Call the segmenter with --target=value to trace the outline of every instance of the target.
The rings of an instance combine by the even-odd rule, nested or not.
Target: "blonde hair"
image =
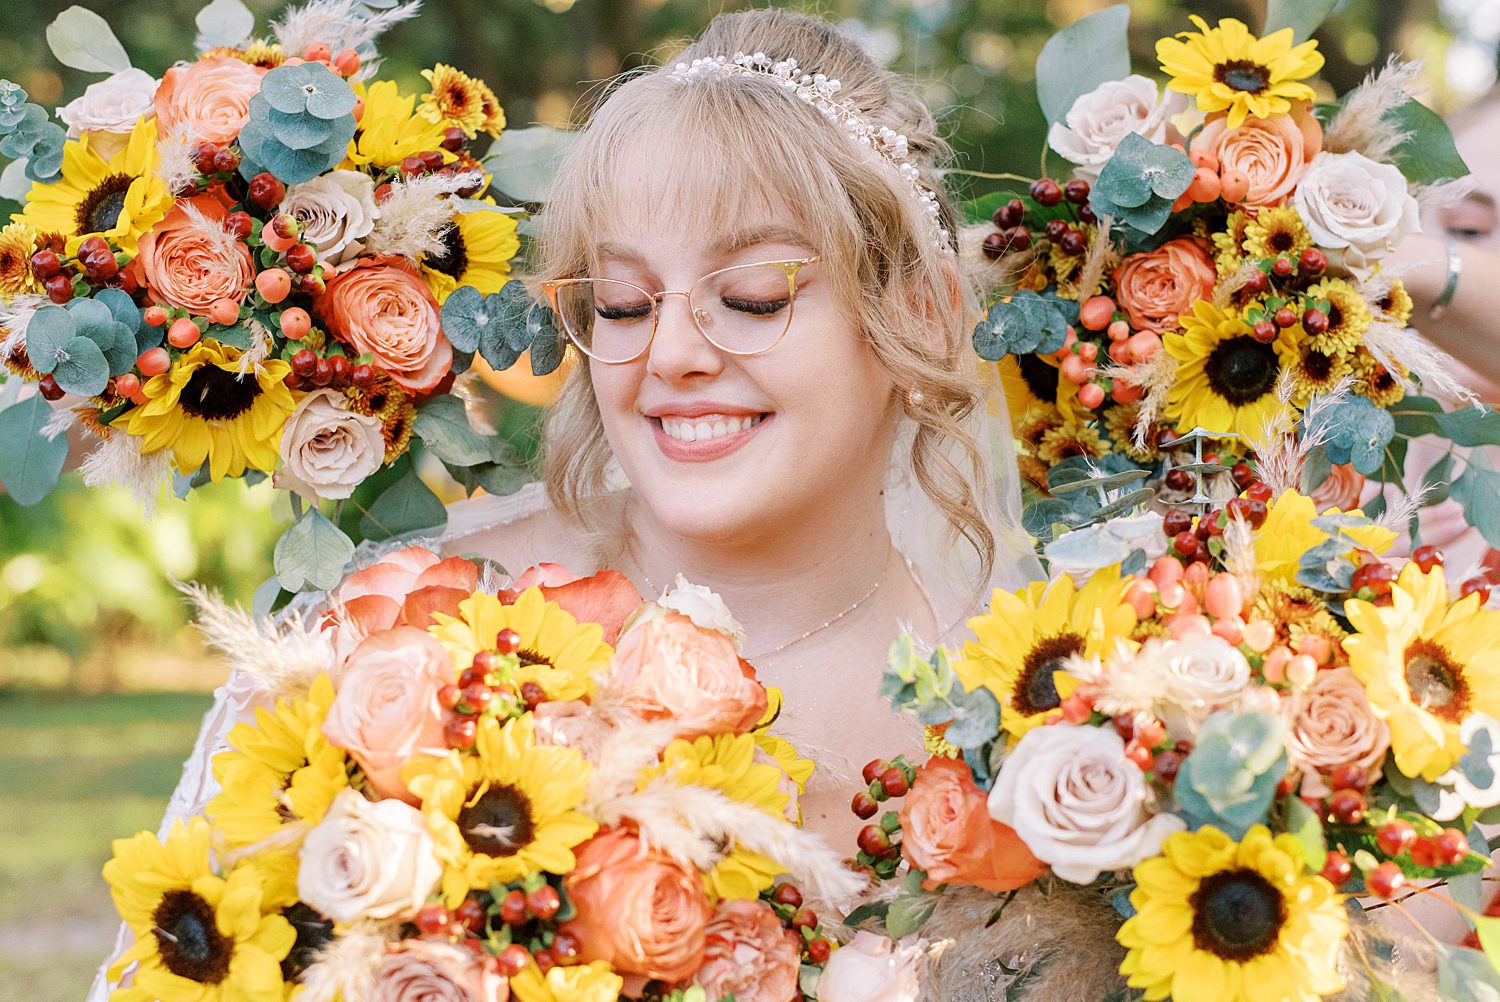
[[[610,89],[560,168],[538,224],[538,264],[544,276],[589,274],[599,219],[618,210],[620,198],[657,200],[643,208],[648,218],[670,211],[689,211],[707,232],[731,232],[750,212],[763,211],[775,200],[785,205],[820,254],[837,300],[855,322],[893,383],[915,428],[909,437],[914,478],[956,534],[974,547],[985,582],[993,567],[996,538],[988,513],[993,507],[990,465],[970,424],[985,400],[967,335],[978,305],[975,290],[958,273],[957,256],[934,245],[934,228],[894,167],[862,149],[822,115],[766,78],[672,79],[669,65],[623,77]],[[938,194],[941,224],[952,234],[959,230],[936,169],[949,153],[931,114],[904,79],[883,68],[825,20],[781,10],[760,9],[720,15],[674,62],[741,52],[795,59],[803,71],[835,77],[868,122],[905,135],[922,184]],[[576,522],[587,526],[589,501],[604,494],[610,453],[586,364],[577,366],[545,427],[544,478],[551,502]],[[618,168],[641,144],[647,136],[653,162],[672,163],[652,192],[619,191]]]

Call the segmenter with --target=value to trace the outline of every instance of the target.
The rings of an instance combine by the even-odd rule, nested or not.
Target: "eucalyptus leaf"
[[[79,298],[70,299],[65,308],[74,321],[76,334],[92,338],[96,332],[110,329],[116,321],[107,303],[91,298]]]
[[[1109,81],[1122,79],[1131,73],[1131,63],[1128,42],[1129,6],[1118,4],[1087,16],[1054,34],[1043,47],[1037,59],[1036,74],[1038,101],[1049,124],[1062,120],[1078,98]]]
[[[253,13],[239,0],[213,0],[196,15],[195,22],[198,32],[194,47],[200,52],[219,47],[231,47],[239,45],[253,34],[255,21]]]
[[[29,321],[26,330],[27,347],[32,365],[39,372],[46,374],[51,373],[58,360],[58,355],[76,335],[76,324],[71,314],[64,308],[55,304],[46,304],[39,308]]]
[[[94,294],[93,300],[106,306],[109,310],[115,321],[125,326],[132,337],[136,336],[140,327],[144,326],[142,311],[134,302],[130,295],[117,288],[105,288]]]
[[[487,307],[485,295],[472,285],[463,285],[454,290],[444,301],[441,308],[441,323],[444,334],[455,349],[464,352],[474,352],[479,349],[484,332],[493,320]]]
[[[1470,454],[1468,467],[1456,478],[1451,487],[1451,496],[1462,506],[1466,520],[1479,531],[1481,535],[1490,546],[1500,548],[1500,506],[1495,499],[1500,496],[1500,475],[1488,467],[1481,455]]]
[[[1500,445],[1500,411],[1479,404],[1458,410],[1438,413],[1434,418],[1439,433],[1457,445],[1466,446]]]
[[[88,72],[114,73],[132,68],[129,56],[106,21],[96,13],[80,6],[72,6],[62,11],[46,29],[46,38],[56,58],[66,66]]]
[[[545,202],[558,166],[562,158],[577,141],[578,133],[542,126],[528,128],[506,129],[492,145],[484,158],[484,166],[492,175],[492,187],[515,201],[530,203]]]
[[[1467,176],[1471,172],[1456,148],[1451,130],[1441,117],[1413,98],[1384,112],[1382,118],[1407,138],[1392,151],[1391,158],[1410,183],[1426,185]]]
[[[439,396],[425,404],[418,412],[412,428],[425,445],[446,464],[470,466],[491,461],[491,450],[486,440],[473,430],[469,422],[464,402],[456,396]]]
[[[366,539],[381,540],[426,530],[438,529],[447,522],[447,510],[440,500],[409,466],[406,474],[380,494],[360,520],[360,530]]]
[[[66,391],[81,396],[96,396],[107,388],[111,368],[101,348],[91,339],[80,336],[72,339],[58,355],[52,373],[59,386]]]
[[[1262,33],[1262,38],[1284,28],[1293,28],[1294,42],[1301,43],[1309,38],[1337,4],[1339,0],[1269,0],[1266,20]]]
[[[1495,954],[1473,950],[1464,947],[1433,943],[1437,953],[1437,977],[1436,986],[1438,997],[1443,1002],[1500,1002],[1500,976],[1494,965]],[[1478,930],[1482,946],[1486,936],[1484,923],[1500,921],[1493,919],[1482,919]],[[1485,949],[1500,949],[1500,941]]]
[[[954,711],[952,720],[944,734],[946,740],[960,749],[978,748],[994,738],[998,731],[1000,720],[1000,708],[995,696],[987,688],[979,687],[954,700]]]
[[[32,181],[27,175],[27,158],[20,158],[8,163],[0,174],[0,198],[6,198],[17,202],[24,206],[32,186]]]
[[[43,437],[42,430],[52,415],[52,410],[40,394],[35,394],[0,411],[0,482],[8,496],[22,506],[31,506],[45,498],[58,481],[68,450],[66,434],[50,438]]]
[[[25,176],[34,182],[49,183],[55,181],[60,174],[66,143],[66,133],[60,125],[49,122],[36,134],[27,158],[25,169]]]
[[[326,142],[332,131],[333,122],[304,113],[288,114],[272,108],[267,115],[267,124],[276,141],[291,150],[310,150]]]
[[[307,589],[327,591],[337,586],[354,551],[353,542],[315,507],[310,507],[280,538],[274,548],[273,561],[277,577],[282,587],[293,593]]]
[[[1409,395],[1389,410],[1396,424],[1398,434],[1415,437],[1432,434],[1442,434],[1437,421],[1437,416],[1445,411],[1443,406],[1437,401],[1427,397],[1413,395]]]

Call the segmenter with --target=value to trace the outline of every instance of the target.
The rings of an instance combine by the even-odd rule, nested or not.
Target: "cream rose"
[[[308,181],[290,186],[279,209],[295,217],[302,225],[302,241],[315,246],[319,259],[336,266],[356,258],[364,250],[363,240],[373,230],[379,211],[375,201],[373,180],[361,171],[335,170]]]
[[[363,919],[409,919],[421,908],[441,877],[442,869],[435,855],[435,845],[420,811],[396,799],[371,802],[354,790],[341,790],[321,822],[306,835],[301,848],[297,882],[299,898],[336,922],[350,923]]]
[[[738,1002],[786,1002],[797,992],[801,953],[769,906],[758,900],[733,899],[722,902],[707,926],[704,961],[691,980],[704,989],[708,999],[716,1000],[731,996]]]
[[[1293,201],[1314,242],[1321,247],[1345,250],[1345,263],[1357,274],[1368,274],[1375,263],[1407,236],[1420,230],[1417,201],[1408,191],[1406,180],[1397,167],[1374,161],[1357,152],[1339,153],[1322,152],[1313,160],[1297,186]]]
[[[860,930],[851,942],[833,953],[825,965],[818,987],[818,1002],[917,1002],[920,995],[920,978],[924,956],[924,944],[913,935],[898,942],[870,932]]]
[[[502,975],[487,969],[479,957],[469,950],[449,943],[424,940],[406,940],[387,947],[387,952],[376,971],[369,1002],[507,1002],[510,995],[508,983]]]
[[[1177,815],[1153,812],[1149,788],[1141,770],[1125,757],[1124,742],[1112,728],[1061,724],[1036,728],[1026,734],[1005,759],[988,800],[989,814],[996,820],[1011,827],[1036,857],[1049,864],[1058,876],[1073,883],[1088,884],[1105,871],[1127,869],[1158,853],[1166,836],[1187,826]]]
[[[1373,780],[1379,773],[1390,743],[1389,728],[1385,722],[1376,717],[1367,699],[1364,687],[1348,667],[1319,671],[1305,692],[1286,692],[1281,695],[1280,711],[1286,730],[1286,740],[1289,763],[1301,773],[1301,795],[1324,797],[1332,792],[1327,782],[1327,774],[1344,765],[1358,765]]]
[[[361,258],[358,263],[335,276],[315,305],[333,335],[362,354],[368,352],[373,356],[373,365],[412,393],[431,393],[449,373],[453,357],[451,346],[441,329],[438,305],[427,287],[409,263],[399,258]]]
[[[747,638],[743,627],[734,617],[720,596],[706,587],[689,582],[683,575],[678,574],[672,588],[661,596],[656,603],[660,607],[686,616],[701,628],[721,632],[733,641],[737,651],[742,652]]]
[[[609,670],[615,683],[624,690],[627,702],[647,720],[673,720],[677,726],[677,736],[686,738],[729,731],[743,734],[756,724],[767,709],[767,693],[756,679],[752,668],[740,658],[730,638],[715,630],[701,628],[686,616],[669,612],[632,624],[621,637]]]
[[[1227,129],[1227,116],[1212,119],[1192,140],[1191,151],[1212,153],[1219,161],[1221,173],[1235,171],[1243,173],[1249,181],[1248,192],[1240,204],[1255,209],[1282,204],[1289,198],[1312,160],[1322,149],[1322,131],[1317,122],[1301,103],[1289,114],[1274,116],[1270,119],[1248,118],[1239,128]]]
[[[279,447],[282,465],[275,475],[275,484],[311,499],[347,499],[362,481],[380,469],[384,462],[385,446],[381,423],[378,419],[352,411],[342,393],[325,388],[310,393],[301,400],[285,425]]]
[[[106,159],[123,149],[134,126],[140,118],[154,114],[153,99],[159,84],[149,73],[137,68],[130,68],[113,74],[104,80],[89,85],[81,96],[56,110],[58,118],[67,125],[69,138],[88,137],[90,148]]]
[[[1191,637],[1190,639],[1148,642],[1136,655],[1137,659],[1144,659],[1160,695],[1154,709],[1167,728],[1169,735],[1178,740],[1194,740],[1202,723],[1215,710],[1239,704],[1253,685],[1249,665],[1242,653],[1218,636]]]
[[[1160,94],[1154,81],[1139,75],[1129,75],[1125,79],[1106,82],[1076,100],[1061,122],[1053,123],[1048,134],[1048,145],[1061,156],[1078,166],[1075,175],[1094,182],[1126,134],[1136,133],[1158,145],[1177,135],[1170,125],[1170,118],[1186,108],[1186,97],[1172,92]]]
[[[154,96],[154,103],[160,136],[182,135],[189,142],[205,142],[224,145],[234,142],[248,118],[248,103],[258,92],[266,69],[233,57],[215,56],[175,66],[168,70]]]

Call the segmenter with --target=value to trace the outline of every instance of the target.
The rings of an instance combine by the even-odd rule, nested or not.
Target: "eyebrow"
[[[793,228],[778,224],[768,224],[729,234],[714,243],[713,252],[719,255],[726,256],[762,243],[781,243],[799,247],[811,253],[815,250],[810,241],[801,233]],[[598,258],[611,258],[636,263],[644,263],[644,259],[638,251],[626,245],[610,242],[604,242],[596,245],[595,252]]]

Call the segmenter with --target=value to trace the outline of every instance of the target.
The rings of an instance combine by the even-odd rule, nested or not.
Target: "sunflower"
[[[1403,400],[1406,392],[1402,380],[1409,372],[1400,366],[1395,373],[1381,362],[1367,348],[1361,347],[1354,352],[1351,362],[1355,378],[1353,392],[1357,395],[1366,397],[1374,405],[1381,408],[1388,408]]]
[[[339,166],[343,169],[358,170],[366,166],[382,169],[398,166],[405,157],[433,150],[441,150],[444,139],[444,126],[416,113],[416,97],[402,96],[396,83],[389,81],[376,81],[366,88],[356,87],[356,94],[361,92],[366,105],[359,129],[351,143],[346,158]],[[445,160],[452,157],[445,151]]]
[[[1408,564],[1393,587],[1390,606],[1381,607],[1359,600],[1349,600],[1345,610],[1355,633],[1343,642],[1354,673],[1364,685],[1375,714],[1388,722],[1396,764],[1404,775],[1433,780],[1452,767],[1466,750],[1459,731],[1465,718],[1475,711],[1500,717],[1500,668],[1492,655],[1500,641],[1500,611],[1483,609],[1478,594],[1471,594],[1450,605],[1446,576],[1440,567],[1425,575],[1416,564]]]
[[[955,673],[969,690],[983,685],[995,695],[1003,708],[1001,725],[1013,743],[1048,717],[1079,682],[1066,672],[1066,663],[1073,655],[1096,656],[1114,648],[1116,641],[1127,638],[1136,623],[1135,611],[1124,599],[1125,585],[1117,565],[1097,571],[1080,590],[1066,573],[1052,583],[1036,582],[1013,593],[996,589],[988,612],[967,622],[974,635],[954,665]]]
[[[338,793],[348,785],[346,755],[323,736],[322,727],[335,695],[331,678],[320,674],[305,699],[278,701],[274,709],[257,708],[254,722],[237,723],[227,737],[228,749],[213,758],[213,774],[221,789],[205,809],[228,848],[237,849],[266,845],[254,856],[267,881],[268,897],[285,904],[297,900],[298,836],[321,821]]]
[[[1329,354],[1338,351],[1346,354],[1354,351],[1363,341],[1363,336],[1370,326],[1372,319],[1370,308],[1363,297],[1345,280],[1334,278],[1326,278],[1307,289],[1306,295],[1310,299],[1328,302],[1328,328],[1313,339],[1319,350]]]
[[[544,976],[536,964],[532,963],[508,981],[511,993],[520,1002],[615,1002],[623,996],[624,982],[605,961],[595,961],[586,965],[560,966],[552,967]]]
[[[1310,1002],[1344,988],[1337,967],[1340,946],[1349,932],[1342,897],[1326,879],[1306,871],[1302,852],[1292,834],[1272,835],[1264,825],[1255,825],[1238,843],[1213,826],[1167,836],[1161,856],[1144,861],[1133,869],[1137,886],[1129,896],[1136,913],[1122,925],[1115,938],[1129,951],[1120,969],[1132,987],[1144,989],[1147,1001],[1170,997],[1176,1002],[1256,1002],[1263,999]]]
[[[1248,226],[1253,217],[1243,210],[1234,210],[1227,218],[1224,230],[1212,233],[1211,239],[1215,249],[1215,261],[1218,275],[1221,280],[1236,271],[1244,261],[1244,245]]]
[[[481,717],[473,754],[461,755],[455,751],[441,758],[419,757],[402,770],[411,792],[418,797],[443,868],[442,893],[449,907],[456,907],[472,889],[488,889],[492,884],[512,881],[539,870],[564,875],[575,866],[573,848],[596,833],[597,822],[576,810],[586,795],[591,766],[577,749],[536,745],[531,715],[524,715],[502,726],[492,717]]]
[[[163,842],[147,831],[113,842],[114,856],[102,869],[118,911],[135,936],[135,943],[109,967],[108,976],[117,981],[132,964],[136,965],[131,986],[114,990],[113,1002],[149,1002],[156,999],[191,999],[195,1002],[283,1002],[284,986],[279,964],[294,944],[295,932],[283,916],[265,908],[261,874],[253,864],[243,864],[221,877],[210,866],[210,825],[203,818],[175,822]]]
[[[1307,249],[1313,246],[1313,242],[1297,210],[1289,205],[1262,209],[1257,216],[1246,225],[1244,248],[1247,256],[1253,258],[1275,258],[1284,256],[1294,261]]]
[[[440,63],[429,69],[421,71],[431,89],[423,98],[419,113],[422,117],[439,124],[442,128],[459,127],[470,140],[489,122],[498,102],[486,84],[469,76],[456,68]]]
[[[1315,396],[1332,391],[1342,378],[1350,373],[1352,368],[1347,354],[1337,352],[1325,353],[1326,346],[1323,342],[1313,339],[1298,344],[1296,361],[1289,367],[1293,380],[1293,392],[1291,403],[1298,408],[1305,408]]]
[[[219,47],[205,51],[199,58],[227,57],[240,60],[249,64],[267,69],[272,69],[285,63],[286,54],[279,44],[260,39],[256,39],[243,48],[229,47]]]
[[[1262,582],[1253,606],[1251,621],[1264,621],[1270,623],[1276,632],[1278,640],[1294,648],[1301,637],[1309,635],[1319,636],[1329,641],[1330,648],[1335,650],[1347,634],[1330,612],[1325,602],[1320,599],[1312,589],[1288,579],[1274,578]]]
[[[459,285],[469,285],[486,295],[498,291],[510,275],[510,262],[519,249],[516,221],[506,213],[490,209],[455,213],[452,225],[442,235],[443,251],[439,254],[426,256],[422,263],[422,276],[440,305]]]
[[[1111,452],[1111,444],[1100,432],[1088,415],[1082,415],[1066,419],[1057,426],[1045,432],[1036,446],[1036,457],[1050,467],[1069,457],[1080,456],[1096,458]]]
[[[1319,513],[1313,499],[1294,490],[1287,490],[1273,500],[1261,530],[1255,534],[1254,541],[1257,570],[1263,581],[1294,582],[1302,555],[1328,539],[1328,533],[1312,524]],[[1365,524],[1344,529],[1342,534],[1350,540],[1350,550],[1359,547],[1378,554],[1387,551],[1397,536],[1393,531],[1374,524]],[[1351,514],[1362,515],[1362,510],[1354,509]],[[1327,514],[1337,509],[1329,508]]]
[[[1388,290],[1375,301],[1375,306],[1397,323],[1404,325],[1409,322],[1413,309],[1413,302],[1401,279],[1393,279]]]
[[[144,439],[140,449],[147,454],[171,447],[177,471],[190,476],[208,461],[212,481],[242,475],[247,468],[268,471],[275,469],[280,438],[285,422],[295,408],[294,397],[284,381],[291,364],[279,359],[262,359],[251,372],[240,373],[241,350],[206,338],[177,358],[168,372],[150,378],[142,389],[150,401],[131,410],[126,417],[126,432]]]
[[[517,687],[529,681],[540,683],[550,700],[577,700],[591,693],[594,673],[608,666],[614,650],[602,640],[602,627],[593,623],[581,623],[559,605],[545,599],[539,587],[523,590],[513,604],[504,604],[493,594],[477,593],[459,603],[459,617],[436,612],[430,631],[449,652],[458,671],[468,668],[477,652],[496,650],[495,639],[500,630],[509,628],[521,636],[518,654],[520,666],[512,679]]]
[[[998,382],[1004,397],[1012,428],[1020,429],[1035,413],[1055,407],[1060,379],[1058,366],[1048,361],[1046,356],[1026,354],[1022,355],[1006,355],[995,364],[993,374],[981,370],[982,379]]]
[[[1198,110],[1207,114],[1227,110],[1229,129],[1238,128],[1249,114],[1262,119],[1291,111],[1291,101],[1312,101],[1316,95],[1312,87],[1301,81],[1317,72],[1325,62],[1314,40],[1293,46],[1294,32],[1288,27],[1262,38],[1253,37],[1244,23],[1234,19],[1224,19],[1213,29],[1198,15],[1189,16],[1200,32],[1185,32],[1157,41],[1156,52],[1162,70],[1171,77],[1167,88],[1196,98]]]
[[[1275,391],[1282,368],[1296,364],[1301,325],[1280,329],[1275,340],[1269,344],[1255,340],[1238,311],[1222,309],[1205,300],[1196,300],[1191,313],[1180,318],[1182,332],[1168,332],[1163,340],[1165,350],[1180,363],[1168,396],[1165,416],[1184,431],[1200,426],[1210,432],[1258,436],[1283,407]]]
[[[39,231],[60,233],[67,239],[66,248],[71,255],[86,236],[98,235],[132,256],[136,253],[138,239],[164,217],[174,204],[173,196],[157,173],[156,119],[143,117],[133,128],[126,146],[107,160],[91,149],[89,136],[66,141],[60,178],[53,182],[32,184],[22,213],[13,219],[26,222]]]
[[[14,295],[41,293],[42,286],[33,273],[30,262],[31,255],[37,250],[37,234],[35,229],[25,221],[15,221],[0,229],[0,299],[7,301]]]

